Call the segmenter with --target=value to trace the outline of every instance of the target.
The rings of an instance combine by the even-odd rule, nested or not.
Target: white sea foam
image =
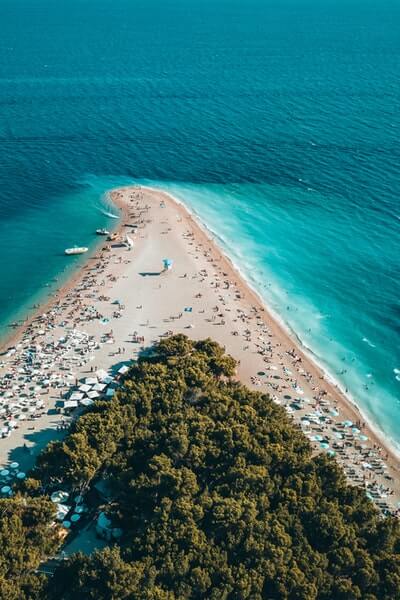
[[[376,348],[376,345],[371,342],[368,338],[364,337],[362,339],[363,343],[364,342],[369,346],[372,348]]]

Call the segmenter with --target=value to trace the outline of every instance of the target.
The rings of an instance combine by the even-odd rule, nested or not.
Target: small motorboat
[[[96,230],[96,234],[99,235],[106,236],[110,235],[109,231],[104,228],[101,228]]]
[[[64,251],[66,255],[77,255],[85,253],[89,250],[88,249],[87,247],[74,247],[72,248],[68,248]]]

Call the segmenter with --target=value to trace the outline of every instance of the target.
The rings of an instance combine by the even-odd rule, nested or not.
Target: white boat
[[[88,249],[87,247],[74,247],[72,248],[68,248],[64,251],[66,255],[76,255],[85,253],[89,250]]]
[[[111,233],[109,231],[103,228],[99,229],[97,229],[96,232],[97,235],[102,235],[107,236]]]

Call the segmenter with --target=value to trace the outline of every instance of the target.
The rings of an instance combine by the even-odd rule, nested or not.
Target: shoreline
[[[182,202],[164,190],[134,184],[109,190],[107,196],[121,213],[113,231],[121,234],[127,227],[137,227],[133,254],[117,246],[104,255],[103,249],[110,246],[110,242],[101,244],[84,261],[69,280],[44,304],[38,307],[28,321],[17,328],[9,338],[0,345],[1,349],[23,337],[27,328],[35,328],[35,320],[51,307],[57,307],[60,318],[68,310],[61,305],[66,304],[69,310],[75,304],[71,295],[77,294],[78,305],[93,305],[104,316],[104,303],[83,299],[94,297],[78,291],[78,287],[86,289],[85,279],[92,278],[88,291],[93,287],[95,294],[113,293],[113,298],[125,298],[126,312],[131,314],[123,329],[119,331],[120,323],[112,321],[111,326],[116,334],[114,343],[133,343],[128,340],[130,328],[135,327],[146,336],[146,346],[165,335],[166,322],[171,322],[170,329],[196,338],[211,337],[226,347],[227,351],[240,361],[238,377],[242,382],[267,394],[273,399],[278,399],[273,390],[296,395],[306,393],[296,390],[300,384],[307,391],[303,402],[317,407],[328,399],[333,402],[331,408],[340,409],[340,422],[350,419],[355,424],[365,422],[360,428],[368,437],[367,448],[381,447],[387,456],[378,458],[390,467],[396,496],[392,499],[400,500],[400,472],[396,453],[383,437],[376,432],[359,408],[335,384],[326,369],[315,360],[315,355],[302,342],[298,335],[275,313],[217,241],[213,233],[201,219]],[[156,255],[158,264],[164,256],[178,257],[177,266],[172,274],[161,278],[158,288],[154,288],[155,279],[145,275],[161,275],[161,273],[144,273],[139,270],[149,270]],[[183,326],[177,318],[167,316],[176,311],[180,301],[183,307],[205,302],[204,306],[212,318],[197,315],[206,311],[190,311],[190,315],[183,315],[182,323],[192,318],[194,325]],[[120,282],[114,285],[108,280],[105,288],[94,289],[103,284],[99,283],[95,261],[102,266],[99,273],[108,268],[110,278],[116,275]],[[216,299],[218,305],[222,301],[226,322],[216,323],[212,312]],[[263,340],[262,344],[272,344],[270,359],[260,349],[259,339],[265,337],[265,331],[274,342]],[[110,368],[110,357],[116,355],[103,348],[102,368]],[[141,306],[133,305],[143,300],[148,323],[136,312]],[[362,444],[354,438],[354,449],[345,452],[345,458],[354,459],[356,446]],[[244,325],[235,321],[241,321],[251,330],[251,334],[231,332]],[[259,381],[257,369],[265,369],[270,380]],[[193,272],[191,277],[175,273],[181,267]],[[293,348],[301,363],[287,356]],[[292,415],[295,423],[301,426],[300,413]],[[236,311],[247,312],[244,318],[234,318]],[[192,291],[190,297],[182,296],[188,285]],[[290,413],[290,403],[282,399],[281,403]],[[91,332],[98,336],[102,329],[98,325]],[[211,266],[217,273],[201,274]],[[221,276],[228,285],[222,289],[219,283]],[[158,293],[163,294],[161,303],[154,298]],[[86,323],[85,329],[90,335],[92,326]],[[284,372],[279,377],[270,368]],[[260,385],[270,385],[271,389],[259,389]],[[193,327],[198,328],[201,333],[189,331]],[[148,329],[150,320],[155,320],[150,331]],[[11,439],[8,447],[16,449]],[[302,430],[309,438],[312,432]],[[133,345],[130,359],[137,348]],[[271,360],[280,367],[270,366]],[[79,306],[71,311],[81,312]],[[203,295],[205,300],[194,300]],[[131,226],[132,221],[141,224]],[[130,215],[132,210],[139,214]],[[195,286],[199,293],[194,295]],[[223,328],[213,327],[224,324]]]
[[[322,372],[324,380],[336,389],[341,396],[343,400],[356,415],[363,420],[379,444],[383,446],[396,461],[400,461],[400,449],[394,440],[386,441],[387,434],[374,423],[369,415],[364,413],[362,409],[358,404],[353,394],[345,390],[345,386],[331,373],[328,366],[324,363],[322,358],[311,348],[305,344],[299,335],[282,316],[269,306],[268,302],[255,287],[240,267],[235,263],[222,246],[218,235],[203,221],[198,213],[168,191],[150,186],[140,186],[144,188],[165,195],[175,204],[185,210],[203,233],[216,246],[219,251],[230,264],[232,268],[254,296],[259,304],[264,308],[277,325],[309,361],[313,363],[316,369]]]
[[[15,327],[8,325],[11,331],[8,335],[0,336],[0,357],[9,348],[15,345],[14,343],[35,320],[52,306],[59,301],[77,284],[83,275],[84,271],[90,267],[90,261],[97,258],[97,253],[103,251],[105,244],[105,240],[98,238],[98,242],[95,247],[86,254],[81,263],[75,266],[72,272],[60,286],[54,285],[53,291],[48,293],[48,299],[42,302],[39,302],[31,308],[31,314],[24,320]],[[124,221],[126,217],[124,213],[128,211],[128,207],[114,203],[109,192],[105,192],[117,210],[121,211],[114,228],[110,229],[110,233],[118,233],[122,230]]]

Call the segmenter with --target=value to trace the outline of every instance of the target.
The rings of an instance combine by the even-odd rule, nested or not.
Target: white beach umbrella
[[[83,385],[79,386],[79,391],[86,393],[90,391],[92,388],[92,386],[87,384],[81,384]]]
[[[52,502],[57,503],[64,503],[69,497],[69,493],[67,492],[62,490],[58,490],[58,491],[53,492],[50,497]]]
[[[70,507],[66,505],[59,503],[57,505],[56,519],[60,521],[62,521],[68,513],[70,509]]]
[[[98,383],[97,377],[87,377],[85,380],[85,384],[90,385],[94,385]]]
[[[94,402],[95,401],[89,398],[85,398],[80,401],[81,406],[82,405],[85,406],[89,406],[93,404]]]
[[[96,375],[99,380],[102,381],[103,381],[104,378],[108,377],[108,373],[103,369],[100,369],[96,371]]]
[[[104,383],[97,383],[93,388],[94,391],[101,392],[106,388],[106,384]]]
[[[99,397],[99,393],[96,391],[90,391],[92,392],[88,392],[87,396],[91,399],[93,400],[94,399]]]

